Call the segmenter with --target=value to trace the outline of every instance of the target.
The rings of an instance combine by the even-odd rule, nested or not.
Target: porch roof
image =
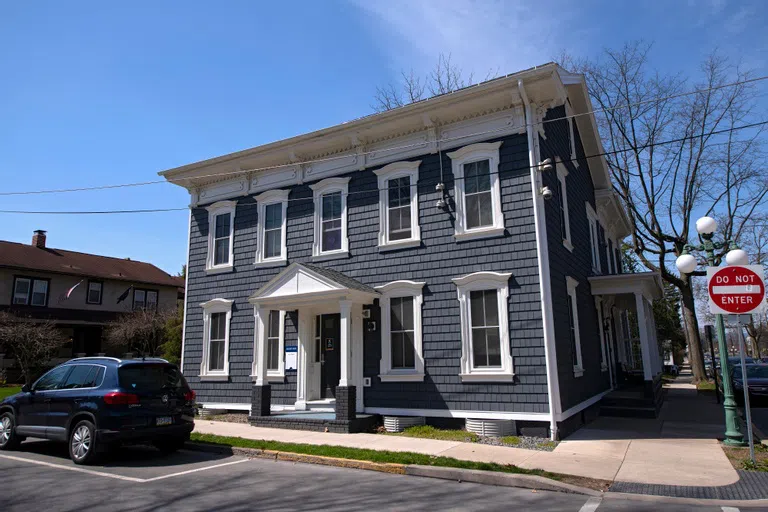
[[[633,273],[593,276],[588,278],[591,286],[592,295],[615,295],[640,293],[649,300],[660,299],[663,295],[663,286],[660,273],[656,272],[643,272],[639,273]]]
[[[338,271],[310,264],[298,263],[293,263],[249,297],[249,302],[255,305],[270,306],[279,309],[294,309],[299,306],[312,304],[329,300],[350,300],[354,302],[369,303],[381,295],[376,290]]]

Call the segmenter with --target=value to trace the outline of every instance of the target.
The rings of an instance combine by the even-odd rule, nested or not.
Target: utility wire
[[[526,128],[532,126],[571,119],[592,114],[643,105],[649,103],[666,101],[682,97],[760,81],[768,79],[768,75],[730,83],[703,89],[699,89],[658,98],[652,98],[634,103],[614,106],[541,121],[537,123],[529,122],[522,126]],[[134,187],[184,181],[188,178],[169,178],[165,179],[130,183],[74,188],[0,192],[0,196],[32,195],[89,191]],[[222,173],[194,176],[194,179],[229,176],[293,167],[307,164],[327,162],[349,157],[349,153],[334,156],[276,165]],[[443,138],[428,142],[437,144],[472,137],[496,133],[508,130],[508,126],[491,130],[453,137]],[[424,145],[424,142],[410,144],[378,150],[364,151],[356,154],[363,155],[407,149]]]
[[[637,148],[628,148],[603,152],[591,155],[585,155],[582,159],[587,160],[603,156],[622,153],[635,150],[640,151],[653,147],[661,146],[735,131],[745,129],[768,125],[768,120],[767,120],[707,133],[687,136],[644,145]],[[158,209],[123,210],[93,211],[32,211],[10,210],[0,210],[0,213],[17,214],[109,214],[136,213],[150,213],[188,210],[188,208],[160,208]],[[348,192],[346,196],[361,194],[373,194],[390,189],[381,189],[377,188]],[[504,170],[505,173],[523,170],[530,170],[533,166],[528,165]],[[307,201],[313,201],[312,196],[302,198],[288,198],[284,200],[290,202]],[[561,162],[573,162],[578,161],[579,157],[562,159]],[[250,204],[238,204],[239,207],[257,206],[256,203]],[[421,182],[421,186],[437,185],[438,181],[432,184]],[[452,177],[453,181],[460,181],[468,178]],[[500,171],[491,171],[488,175],[500,174]],[[420,184],[411,184],[409,188],[417,188]]]

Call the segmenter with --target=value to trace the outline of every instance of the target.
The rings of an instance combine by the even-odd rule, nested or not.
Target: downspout
[[[547,235],[544,210],[544,200],[540,192],[539,163],[540,159],[537,128],[534,124],[534,118],[531,105],[527,96],[522,79],[518,79],[519,94],[524,105],[529,157],[530,174],[532,189],[532,199],[536,241],[539,278],[544,344],[546,365],[551,439],[556,441],[558,437],[557,426],[557,419],[562,411],[561,405],[554,330],[554,320],[551,306],[552,298]]]

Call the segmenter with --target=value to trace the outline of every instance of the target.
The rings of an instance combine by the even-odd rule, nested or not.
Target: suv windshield
[[[128,390],[136,392],[153,392],[170,389],[181,390],[186,390],[187,386],[186,382],[176,366],[169,365],[151,364],[144,365],[140,364],[132,364],[126,366],[120,367],[118,371],[120,386]]]
[[[752,365],[746,367],[748,379],[759,379],[768,378],[768,365]],[[741,367],[739,366],[734,367],[733,376],[737,379],[741,379],[742,377]]]

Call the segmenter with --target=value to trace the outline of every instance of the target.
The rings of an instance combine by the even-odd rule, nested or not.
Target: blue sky
[[[397,79],[401,69],[427,70],[441,52],[450,53],[455,64],[481,78],[490,70],[505,74],[552,60],[563,48],[578,56],[595,56],[600,50],[638,37],[654,42],[653,63],[662,71],[694,72],[701,58],[716,47],[762,75],[768,74],[768,10],[762,0],[731,2],[725,0],[640,2],[540,0],[533,2],[350,0],[259,2],[245,1],[206,2],[191,0],[174,2],[10,1],[0,3],[0,192],[99,185],[154,180],[158,171],[340,123],[370,113],[375,87]],[[188,217],[184,211],[141,215],[61,216],[0,214],[0,239],[29,243],[33,229],[49,230],[49,246],[149,261],[174,274],[185,261]],[[0,209],[43,210],[89,210],[186,207],[189,195],[180,187],[164,184],[107,191],[28,196],[0,196]]]

